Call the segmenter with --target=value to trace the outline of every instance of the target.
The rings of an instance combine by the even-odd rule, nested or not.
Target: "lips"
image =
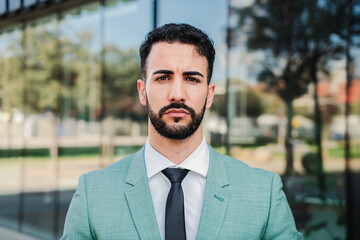
[[[173,102],[168,105],[163,107],[160,109],[158,114],[159,118],[162,118],[163,114],[167,114],[169,116],[176,117],[174,118],[184,117],[187,115],[191,115],[191,116],[193,119],[196,115],[195,111],[192,108],[181,102]]]
[[[176,109],[172,108],[168,110],[164,113],[167,115],[173,117],[184,117],[190,114],[189,113],[187,110],[183,109]]]

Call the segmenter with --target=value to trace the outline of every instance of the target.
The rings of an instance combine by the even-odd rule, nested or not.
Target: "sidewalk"
[[[23,233],[20,233],[11,229],[1,226],[0,227],[0,240],[40,240],[37,238],[35,238],[27,235]]]

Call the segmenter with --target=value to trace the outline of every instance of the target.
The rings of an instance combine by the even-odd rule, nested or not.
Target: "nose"
[[[180,78],[178,78],[173,80],[171,86],[170,85],[169,100],[171,102],[185,102],[186,97],[186,93],[184,83],[182,79]]]

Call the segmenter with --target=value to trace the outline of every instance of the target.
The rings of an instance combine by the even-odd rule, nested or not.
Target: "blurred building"
[[[147,33],[156,27],[170,22],[185,22],[203,29],[214,40],[216,51],[213,80],[217,85],[214,106],[205,114],[206,139],[222,152],[228,136],[232,155],[253,166],[263,168],[283,174],[287,165],[285,145],[288,127],[292,127],[290,142],[294,149],[293,166],[294,174],[283,176],[284,187],[299,229],[307,239],[354,239],[360,234],[353,229],[359,222],[352,219],[359,212],[360,192],[360,136],[358,126],[360,113],[359,72],[355,67],[347,68],[345,62],[360,63],[360,47],[342,38],[346,32],[339,32],[338,25],[345,30],[347,21],[336,20],[338,24],[323,26],[326,21],[317,14],[320,29],[328,29],[330,37],[319,44],[329,46],[316,64],[310,64],[316,41],[325,35],[310,35],[314,27],[304,19],[315,11],[326,3],[330,0],[317,0],[315,6],[308,1],[297,1],[298,6],[279,6],[278,1],[264,1],[266,6],[256,4],[263,1],[185,0],[0,0],[0,226],[41,239],[57,239],[61,236],[66,213],[80,175],[106,166],[136,151],[146,142],[147,126],[146,110],[138,103],[136,80],[141,78],[138,48]],[[319,171],[316,139],[317,127],[314,94],[316,85],[322,118],[322,167]],[[294,18],[302,11],[301,19],[293,24],[293,46],[281,45],[284,41],[276,39],[278,31],[289,29],[281,25],[289,15]],[[351,131],[350,165],[345,157],[346,147],[345,132],[349,114]],[[293,115],[289,120],[286,102],[290,91],[294,94]],[[286,65],[291,65],[294,82],[302,84],[286,86]],[[321,81],[315,85],[306,71],[316,65],[315,72]],[[349,93],[350,112],[346,113],[345,103],[347,95],[345,79],[351,81]],[[351,1],[344,1],[332,8],[340,11],[340,5],[348,7]],[[349,168],[354,174],[350,186],[346,176]],[[351,48],[351,58],[347,60],[345,52],[347,47]],[[272,15],[273,21],[255,21]],[[272,11],[285,8],[285,14]],[[276,49],[268,43],[275,39]],[[0,239],[8,239],[2,233],[0,228]],[[345,186],[349,188],[352,195],[347,194]],[[360,38],[354,30],[354,39]],[[302,29],[310,29],[306,34]],[[339,19],[350,17],[342,15]],[[309,42],[310,50],[305,47]]]

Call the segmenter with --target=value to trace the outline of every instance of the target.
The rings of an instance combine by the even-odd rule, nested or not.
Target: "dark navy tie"
[[[171,183],[171,187],[168,195],[166,204],[165,223],[165,240],[185,240],[186,238],[185,226],[184,211],[184,198],[183,191],[181,185],[182,180],[183,180],[189,171],[189,170],[185,169],[175,168],[167,168],[161,172],[169,179]]]

